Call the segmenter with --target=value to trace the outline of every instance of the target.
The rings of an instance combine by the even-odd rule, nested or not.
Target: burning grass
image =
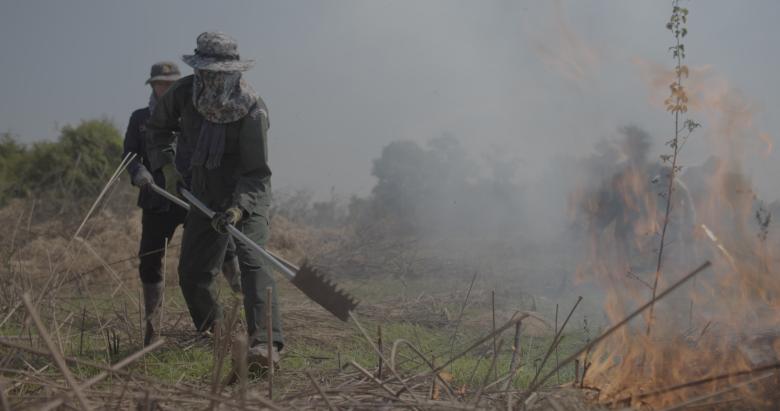
[[[732,156],[708,161],[704,166],[686,169],[673,192],[677,199],[670,216],[671,235],[665,238],[666,252],[659,272],[651,258],[658,255],[664,216],[658,203],[665,201],[651,185],[657,166],[641,157],[628,155],[629,161],[618,163],[601,181],[609,187],[587,188],[580,202],[590,215],[588,251],[580,270],[580,278],[600,284],[605,292],[605,308],[611,324],[618,323],[651,295],[653,278],[660,278],[662,286],[677,281],[684,272],[705,259],[712,260],[712,268],[655,307],[655,314],[644,316],[644,321],[627,325],[587,354],[591,365],[585,384],[599,389],[598,400],[603,403],[662,409],[681,405],[730,408],[736,400],[746,409],[773,409],[778,402],[777,395],[768,388],[774,381],[774,365],[780,361],[780,345],[777,340],[780,319],[777,315],[780,286],[776,273],[777,257],[772,253],[778,245],[767,207],[756,195],[742,169],[740,160]],[[734,121],[744,121],[744,113],[739,112]],[[623,181],[635,181],[639,184],[615,184]],[[721,138],[730,139],[732,135],[724,134]]]
[[[613,283],[603,289],[612,326],[601,334],[580,317],[555,337],[565,315],[552,316],[554,302],[521,292],[498,277],[475,286],[461,272],[438,265],[451,276],[370,278],[342,276],[339,281],[362,301],[350,326],[332,318],[284,281],[279,282],[288,347],[271,398],[266,394],[267,377],[260,376],[232,386],[215,383],[230,370],[230,358],[221,347],[234,345],[233,336],[243,335],[241,320],[228,330],[231,344],[216,344],[195,334],[176,284],[177,237],[167,252],[163,344],[141,352],[140,296],[134,256],[139,232],[138,214],[121,219],[108,208],[100,208],[75,241],[66,235],[76,225],[54,220],[35,222],[33,207],[20,202],[0,211],[0,223],[13,228],[2,249],[6,273],[0,303],[3,399],[11,408],[34,407],[55,404],[81,405],[81,400],[106,408],[156,407],[161,409],[193,407],[250,408],[328,408],[388,406],[394,408],[460,408],[593,409],[609,405],[659,408],[694,401],[724,401],[747,397],[757,399],[749,405],[760,408],[773,398],[762,388],[771,378],[776,349],[773,334],[760,338],[735,321],[757,320],[752,330],[775,329],[770,310],[743,310],[746,297],[767,303],[777,294],[765,275],[772,266],[765,238],[749,238],[749,225],[738,226],[744,236],[716,240],[719,247],[695,255],[714,259],[713,272],[658,305],[653,335],[644,335],[640,323],[623,321],[648,291],[641,280],[643,260],[621,260],[636,272],[630,277],[602,253],[587,266]],[[303,250],[336,259],[346,231],[332,228],[317,230],[279,218],[273,222],[272,247],[294,261],[304,256]],[[609,228],[599,234],[599,247],[612,247]],[[78,385],[64,379],[65,368],[51,359],[60,356]],[[223,285],[224,306],[231,306],[231,292]],[[516,339],[510,333],[519,317],[523,324]],[[32,322],[33,312],[40,314],[42,328]],[[493,338],[490,332],[495,326],[506,332]],[[25,292],[32,299],[29,307],[20,301]],[[383,343],[380,350],[377,339],[380,325]],[[702,250],[699,236],[693,250]],[[636,189],[642,185],[619,185]]]
[[[11,408],[43,408],[60,404],[83,408],[82,399],[92,408],[128,408],[173,409],[211,406],[222,409],[245,408],[316,408],[339,407],[443,408],[496,407],[515,401],[540,368],[550,372],[555,361],[541,362],[552,341],[551,320],[525,318],[517,347],[509,334],[484,339],[492,330],[492,317],[509,331],[520,312],[535,308],[536,299],[514,299],[515,293],[498,293],[494,314],[486,284],[469,287],[463,279],[344,279],[343,284],[364,301],[355,314],[369,338],[353,324],[343,324],[303,297],[289,283],[279,280],[287,345],[280,372],[274,377],[275,395],[269,399],[266,392],[267,378],[259,376],[237,385],[213,385],[215,366],[225,375],[230,367],[230,361],[219,362],[214,342],[196,335],[176,284],[177,236],[167,254],[163,337],[165,342],[141,352],[142,322],[135,253],[140,226],[138,214],[119,219],[108,208],[99,210],[82,231],[82,241],[70,239],[67,234],[75,226],[54,220],[38,222],[30,216],[36,211],[21,201],[0,211],[0,223],[15,229],[3,245],[4,284],[0,308],[0,380],[3,404]],[[294,260],[323,234],[281,219],[274,222],[273,247]],[[557,350],[565,357],[588,338],[580,331],[566,332]],[[382,360],[373,347],[379,326],[383,334]],[[557,373],[561,383],[574,379],[571,365]],[[221,289],[224,305],[230,307],[231,293],[224,283]],[[229,335],[242,335],[242,324],[239,320]],[[62,377],[66,366],[78,388]],[[32,323],[32,314],[40,315],[42,328]],[[21,295],[30,295],[30,307],[22,303]],[[450,363],[434,373],[430,369],[446,362]],[[64,361],[64,368],[52,360],[58,357]]]

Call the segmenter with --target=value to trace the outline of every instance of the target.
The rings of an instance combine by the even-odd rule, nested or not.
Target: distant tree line
[[[376,226],[378,222],[384,222],[399,234],[418,234],[423,233],[440,235],[453,233],[488,232],[495,234],[516,229],[524,215],[524,189],[516,182],[517,162],[492,160],[485,165],[478,165],[473,155],[467,151],[455,137],[446,134],[422,144],[406,140],[393,141],[384,147],[379,157],[373,160],[372,174],[377,180],[369,196],[353,196],[346,201],[332,194],[329,200],[313,201],[311,193],[300,191],[291,194],[279,193],[274,211],[288,218],[316,225],[337,226],[347,223],[360,227]]]
[[[319,226],[336,226],[375,227],[379,221],[385,228],[391,227],[400,234],[445,234],[451,230],[462,232],[512,230],[518,226],[523,207],[523,190],[514,180],[517,164],[493,160],[481,168],[456,138],[446,134],[422,144],[412,141],[394,141],[384,147],[379,157],[374,160],[371,173],[377,179],[370,195],[341,199],[333,190],[329,199],[315,200],[309,191],[277,192],[272,212],[303,223]],[[0,207],[15,198],[35,198],[56,214],[83,208],[83,203],[92,203],[120,161],[122,149],[122,135],[113,123],[106,119],[84,120],[77,125],[63,127],[57,140],[26,144],[10,133],[0,134]],[[126,195],[134,193],[129,184],[118,184],[115,189]],[[122,200],[130,209],[135,204],[133,199]]]

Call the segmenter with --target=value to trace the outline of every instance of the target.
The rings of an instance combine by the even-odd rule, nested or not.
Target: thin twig
[[[560,339],[556,345],[555,344],[555,349],[556,367],[559,367],[559,351]],[[558,332],[558,324],[559,308],[559,304],[556,303],[555,318],[555,328],[557,334]],[[556,380],[557,384],[560,384],[560,377],[559,373],[556,373]],[[565,323],[561,328],[561,332],[564,327],[565,327]]]
[[[494,353],[497,353],[497,338],[495,334],[496,324],[495,298],[495,290],[491,290],[491,300],[492,322],[492,332],[494,333],[493,340],[493,349]],[[497,369],[495,369],[495,378],[498,378],[497,373]]]
[[[129,301],[133,302],[134,298],[130,293],[119,275],[115,270],[108,265],[102,257],[92,246],[87,240],[81,237],[77,236],[73,238],[83,244],[88,251],[100,262],[113,277],[117,285],[117,286],[112,294],[112,298],[115,293],[121,289],[125,294]]]
[[[318,393],[320,395],[330,411],[334,411],[336,410],[320,386],[316,381],[311,372],[307,371],[305,373]]]
[[[515,331],[513,343],[513,351],[511,359],[509,369],[508,376],[503,385],[503,390],[507,390],[510,385],[512,385],[515,376],[519,368],[522,354],[521,349],[521,335],[522,321],[517,323],[515,327]]]
[[[350,360],[350,364],[362,374],[373,382],[385,391],[392,395],[393,397],[398,398],[397,394],[391,389],[386,386],[383,382],[379,380],[375,377],[367,370],[358,364],[354,360]]]
[[[118,176],[130,163],[136,156],[136,153],[128,153],[124,158],[107,182],[85,216],[83,220],[75,232],[73,238],[78,237],[80,232],[84,226],[94,210],[109,188],[114,182]]]
[[[17,310],[22,304],[22,301],[19,301],[9,312],[0,323],[0,329],[6,323]]]
[[[571,317],[581,301],[582,301],[583,297],[579,296],[576,302],[559,330],[557,330],[553,340],[550,345],[545,355],[536,372],[534,377],[529,385],[531,388],[536,383],[541,372],[541,371],[549,358],[553,350],[557,349],[558,345],[561,340],[561,336],[564,329],[568,323]],[[555,369],[556,369],[555,374],[561,368],[560,363],[557,363]]]
[[[161,296],[160,300],[159,307],[160,312],[157,325],[161,330],[164,323],[165,297],[165,290],[167,279],[167,259],[168,241],[168,237],[164,237],[164,248],[162,260],[162,285]]]
[[[378,334],[377,342],[379,353],[383,352],[383,337],[382,328],[381,324],[377,324],[377,336]],[[378,362],[377,377],[381,380],[383,377],[383,358],[381,354],[378,358]]]
[[[479,388],[476,394],[475,393],[475,398],[473,404],[476,407],[478,407],[480,399],[481,399],[482,393],[490,378],[490,375],[494,372],[496,365],[498,357],[498,352],[503,343],[503,340],[498,343],[497,349],[493,353],[493,357],[489,368],[482,383]]]
[[[640,394],[633,397],[627,397],[617,401],[619,403],[629,402],[633,399],[639,399],[639,400],[665,394],[671,392],[693,387],[713,382],[720,381],[742,376],[751,375],[766,371],[780,369],[780,362],[758,367],[753,369],[726,373],[683,383],[667,387],[661,388],[652,392]]]
[[[456,321],[455,328],[451,337],[450,338],[450,356],[453,355],[455,343],[464,312],[468,302],[474,284],[479,272],[475,271],[463,302],[460,308],[460,312]]]
[[[248,354],[248,336],[243,332],[241,335],[237,336],[234,342],[233,349],[234,366],[239,382],[239,403],[242,410],[246,409],[248,370],[247,358]]]
[[[402,343],[409,348],[432,370],[436,369],[435,363],[433,359],[429,361],[423,353],[413,344],[409,341],[404,339],[398,339],[394,341],[391,351],[390,365],[395,368],[397,364],[395,360],[398,349]],[[434,378],[440,381],[445,388],[448,394],[452,398],[454,398],[454,393],[448,382],[442,378],[441,372],[435,373]]]
[[[166,341],[162,338],[158,339],[158,340],[135,353],[118,362],[110,367],[110,371],[102,371],[93,377],[79,385],[79,389],[83,391],[100,382],[109,376],[113,372],[117,371],[141,358],[148,353],[162,346]],[[42,405],[39,409],[41,411],[53,409],[63,404],[67,397],[67,393],[60,396],[60,397]]]
[[[668,178],[669,180],[665,198],[666,200],[664,217],[660,236],[655,275],[652,290],[651,302],[647,324],[646,335],[650,335],[654,317],[654,303],[659,282],[661,275],[665,245],[665,241],[672,209],[674,188],[678,172],[678,166],[679,154],[687,138],[686,136],[680,143],[680,117],[681,111],[679,107],[684,98],[686,102],[688,98],[683,95],[675,93],[674,95],[676,108],[673,110],[674,118],[674,137],[670,143],[672,150],[671,166]],[[675,50],[676,68],[676,80],[671,84],[672,90],[683,89],[682,65],[684,54],[681,50],[681,30],[675,28],[674,32],[676,44],[671,47]],[[675,14],[677,9],[677,2],[674,2],[675,8]]]
[[[55,345],[41,320],[39,315],[32,303],[29,294],[25,292],[22,296],[23,302],[27,309],[41,337],[44,341],[51,355],[54,359],[62,374],[66,381],[73,391],[82,408],[86,410],[92,410],[84,394],[71,372],[62,356],[56,349]]]
[[[384,357],[382,353],[374,343],[370,337],[357,319],[353,312],[349,312],[349,315],[360,331],[369,344],[380,357]],[[404,388],[415,401],[419,400],[409,387],[400,376],[396,370],[395,367],[388,363],[388,367],[395,378],[402,384]]]
[[[11,407],[8,400],[7,396],[5,392],[6,389],[5,384],[3,380],[0,380],[0,406],[2,410],[3,411],[11,411]]]
[[[230,349],[232,333],[239,316],[239,309],[240,301],[234,297],[230,313],[226,321],[222,324],[217,324],[215,328],[214,342],[215,356],[214,367],[212,377],[212,394],[216,396],[221,395],[223,385],[222,382],[222,374],[224,363]],[[211,407],[216,407],[216,401],[212,400]]]
[[[732,385],[716,392],[692,398],[674,406],[666,408],[661,411],[673,411],[685,409],[694,404],[702,401],[720,396],[739,389],[746,386],[763,380],[775,376],[775,372],[773,371],[760,376],[738,384]]]
[[[133,378],[144,382],[152,386],[167,387],[171,389],[187,395],[194,396],[209,400],[214,400],[226,405],[237,404],[229,401],[232,399],[224,397],[213,395],[206,391],[195,389],[176,383],[170,383],[141,374],[133,373],[123,370],[117,370],[112,373],[129,378]],[[0,345],[42,356],[53,357],[51,352],[34,348],[29,345],[16,343],[0,338]],[[87,366],[101,370],[112,371],[111,368],[102,364],[70,357],[62,357],[65,361],[75,364]],[[264,406],[273,410],[281,410],[282,407],[263,397],[257,396],[252,399],[258,402]]]
[[[269,399],[273,399],[273,389],[275,366],[273,359],[273,350],[274,346],[273,337],[273,310],[272,305],[273,299],[273,291],[272,287],[266,287],[266,303],[265,307],[266,315],[266,327],[268,344],[267,353],[269,366],[268,369],[268,395]]]
[[[516,324],[520,322],[530,315],[524,312],[520,317],[516,319],[512,319],[499,328],[495,331],[481,338],[472,344],[467,348],[458,354],[452,357],[447,361],[443,364],[435,368],[432,372],[437,373],[451,364],[458,359],[472,350],[478,347],[483,344],[494,336],[500,334],[507,329]]]
[[[86,307],[82,307],[82,313],[80,327],[79,349],[79,355],[83,355],[83,347],[84,337],[85,327],[86,311]]]

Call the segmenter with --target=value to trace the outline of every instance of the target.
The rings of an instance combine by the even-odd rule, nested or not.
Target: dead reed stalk
[[[336,409],[332,404],[314,377],[309,371],[305,373],[318,393],[326,404],[330,411],[335,411]]]
[[[503,385],[502,389],[507,390],[512,384],[515,376],[520,366],[522,353],[521,346],[521,335],[522,321],[515,324],[515,332],[513,342],[513,350],[507,377]]]
[[[358,320],[354,313],[350,311],[349,315],[364,337],[368,342],[375,352],[379,357],[383,357],[382,353],[374,343],[363,327]],[[418,399],[414,393],[410,388],[399,375],[394,366],[388,363],[388,367],[395,378],[402,384],[404,388],[415,401],[418,401]]]
[[[116,370],[111,373],[121,376],[143,382],[150,386],[154,387],[167,388],[186,396],[197,397],[202,399],[215,401],[226,406],[238,406],[238,403],[232,402],[230,398],[214,395],[206,390],[201,390],[190,387],[186,385],[170,383],[141,374],[133,373],[123,370]],[[0,338],[0,345],[10,348],[42,356],[53,357],[53,355],[50,351],[33,348],[31,345],[15,343]],[[99,363],[68,357],[62,357],[66,361],[73,364],[86,366],[106,371],[112,371],[111,367]],[[264,407],[277,411],[283,410],[281,406],[263,397],[257,396],[252,399]]]
[[[272,307],[273,289],[270,287],[266,287],[266,304],[265,308],[266,314],[266,320],[267,338],[268,342],[267,353],[269,365],[268,370],[268,398],[273,399],[274,374],[276,365],[273,361],[273,350],[274,346],[273,333],[273,311]]]
[[[237,374],[239,385],[239,403],[242,410],[246,409],[248,375],[248,339],[247,335],[242,333],[242,334],[236,337],[233,346],[233,350],[234,370]]]
[[[686,409],[697,403],[724,395],[737,390],[741,388],[767,379],[776,375],[774,371],[772,371],[744,382],[730,386],[718,391],[689,399],[679,404],[664,409],[661,411],[674,411]]]
[[[475,271],[466,294],[464,300],[461,305],[459,314],[455,324],[455,328],[451,337],[450,338],[450,356],[452,356],[454,352],[454,348],[457,336],[464,312],[469,300],[470,295],[472,291],[478,272]]]
[[[136,153],[128,153],[111,176],[88,211],[83,220],[75,232],[73,238],[78,237],[81,231],[98,204],[112,184],[116,181],[117,178],[136,156]]]
[[[349,364],[352,366],[371,381],[379,387],[396,398],[398,398],[398,394],[388,387],[380,380],[374,376],[367,370],[358,364],[354,360],[350,360]]]
[[[742,371],[738,371],[726,373],[710,377],[704,378],[666,387],[650,392],[641,394],[633,397],[627,397],[616,401],[617,404],[629,403],[633,400],[640,400],[680,390],[714,382],[726,380],[736,377],[748,376],[767,371],[780,369],[780,362]]]
[[[429,361],[423,353],[413,344],[409,341],[404,339],[398,339],[394,341],[391,351],[390,364],[391,367],[395,368],[397,363],[395,359],[398,352],[398,348],[403,344],[413,351],[424,363],[428,365],[431,370],[435,370],[437,368],[434,361],[435,357]],[[448,381],[447,381],[442,377],[440,372],[436,372],[433,379],[438,380],[441,385],[444,386],[448,394],[452,399],[455,395]],[[414,377],[406,379],[409,381],[416,378]]]
[[[227,357],[230,350],[233,330],[237,321],[238,321],[240,300],[234,297],[230,313],[226,320],[215,327],[214,343],[215,357],[212,373],[212,394],[216,396],[220,396],[222,389],[222,373],[224,366],[224,362]],[[212,400],[211,405],[212,409],[216,406],[217,401]]]
[[[31,301],[30,295],[26,293],[22,295],[22,299],[41,337],[44,341],[51,355],[61,372],[66,381],[73,391],[83,410],[91,410],[91,407],[87,399],[67,365],[61,354],[57,350],[38,313]]]
[[[0,380],[0,407],[2,407],[2,411],[11,411],[11,409],[7,396],[5,392],[6,387],[4,382]]]
[[[377,324],[377,336],[378,334],[377,343],[380,353],[383,352],[383,341],[382,328],[381,324]],[[377,377],[381,380],[383,377],[383,357],[380,355],[378,358],[378,362]]]
[[[555,322],[554,320],[556,335],[558,332],[558,326],[559,308],[559,304],[556,303],[555,314]],[[556,367],[559,367],[559,346],[560,340],[559,343],[555,345],[555,349]],[[559,373],[556,373],[556,381],[559,385],[560,383],[560,377]],[[560,328],[562,329],[565,325]]]
[[[495,290],[491,290],[491,302],[492,324],[492,331],[495,332],[496,325],[496,321],[495,298]],[[497,337],[494,333],[493,340],[493,351],[497,353]],[[498,372],[496,367],[494,378],[498,378]]]
[[[488,382],[496,367],[498,356],[499,351],[503,343],[501,340],[493,353],[491,364],[475,396],[473,403],[474,407],[478,407],[483,391]]]
[[[556,350],[562,338],[562,334],[571,317],[584,297],[579,296],[576,302],[559,330],[557,328],[557,315],[556,318],[556,331],[554,338],[544,356],[529,386],[533,387],[537,381],[541,371],[549,358],[552,352]],[[560,368],[560,363],[556,363],[556,376],[558,371]]]
[[[464,355],[488,341],[495,335],[497,335],[503,332],[512,326],[517,324],[530,315],[524,312],[519,318],[510,320],[502,326],[473,343],[468,347],[457,355],[453,356],[443,364],[435,368],[431,372],[437,373],[445,368]]]
[[[100,382],[115,372],[119,370],[141,358],[148,353],[164,345],[165,341],[162,337],[158,340],[135,353],[118,362],[111,366],[109,370],[102,371],[83,383],[79,385],[79,389],[83,391]],[[42,405],[39,409],[41,411],[53,409],[63,404],[69,395],[64,394],[59,397]]]

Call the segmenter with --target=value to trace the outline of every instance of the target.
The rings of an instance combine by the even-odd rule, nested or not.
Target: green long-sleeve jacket
[[[224,153],[220,166],[210,170],[202,166],[191,166],[191,158],[198,140],[201,124],[204,119],[194,106],[192,97],[193,75],[178,80],[160,99],[147,125],[147,149],[152,169],[160,169],[163,165],[177,161],[177,167],[198,198],[215,211],[222,211],[235,205],[247,212],[266,215],[271,202],[271,172],[268,162],[267,146],[268,116],[264,102],[259,98],[256,106],[244,117],[227,125]],[[174,156],[175,150],[179,150],[179,157]]]

